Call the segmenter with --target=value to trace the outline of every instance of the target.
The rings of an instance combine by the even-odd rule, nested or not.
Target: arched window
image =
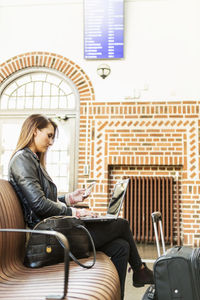
[[[27,116],[34,113],[41,113],[53,119],[58,125],[59,134],[47,156],[47,170],[57,185],[59,192],[63,192],[72,191],[76,185],[77,172],[76,168],[77,162],[77,154],[79,135],[79,97],[76,88],[72,82],[58,71],[45,68],[27,68],[27,69],[17,72],[8,78],[0,87],[0,174],[1,178],[7,178],[8,163],[12,152],[16,145],[22,123]]]

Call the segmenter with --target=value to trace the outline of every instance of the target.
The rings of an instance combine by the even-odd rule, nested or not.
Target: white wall
[[[140,95],[140,100],[186,100],[199,99],[200,91],[199,77],[200,63],[200,17],[200,0],[125,0],[125,58],[120,60],[97,60],[89,61],[83,59],[83,0],[0,0],[0,64],[16,55],[31,51],[46,51],[55,53],[65,56],[80,65],[89,76],[94,86],[97,101],[120,100]],[[112,70],[110,76],[104,80],[99,77],[96,72],[97,66],[104,62],[109,64]]]

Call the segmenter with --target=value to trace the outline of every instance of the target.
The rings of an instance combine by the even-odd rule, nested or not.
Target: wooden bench
[[[13,232],[0,232],[0,299],[18,299],[22,300],[51,299],[48,295],[63,295],[64,269],[64,264],[62,263],[37,269],[26,268],[23,264],[23,260],[25,251],[25,233]],[[76,299],[98,300],[120,300],[120,286],[118,274],[111,260],[103,252],[97,252],[97,258],[95,266],[90,269],[84,269],[70,261],[67,296],[63,299]],[[0,179],[0,229],[6,228],[25,229],[22,210],[18,199],[12,187],[8,181]],[[92,262],[91,258],[81,260],[84,262]]]

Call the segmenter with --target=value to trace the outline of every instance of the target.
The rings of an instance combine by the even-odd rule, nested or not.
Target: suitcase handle
[[[153,221],[154,222],[159,222],[157,221],[162,220],[162,218],[161,213],[157,211],[158,212],[154,212],[151,214]]]
[[[162,217],[161,212],[156,211],[151,214],[153,222],[155,235],[157,248],[158,256],[159,257],[161,256],[161,252],[160,249],[158,233],[157,224],[159,223],[161,239],[163,251],[163,255],[164,254],[166,253],[164,237],[162,225]]]

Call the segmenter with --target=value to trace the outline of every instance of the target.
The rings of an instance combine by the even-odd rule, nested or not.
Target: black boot
[[[141,268],[133,273],[133,286],[136,287],[142,287],[146,284],[152,284],[154,283],[153,272],[153,271],[148,268],[145,263],[143,263],[144,267],[142,268]]]

